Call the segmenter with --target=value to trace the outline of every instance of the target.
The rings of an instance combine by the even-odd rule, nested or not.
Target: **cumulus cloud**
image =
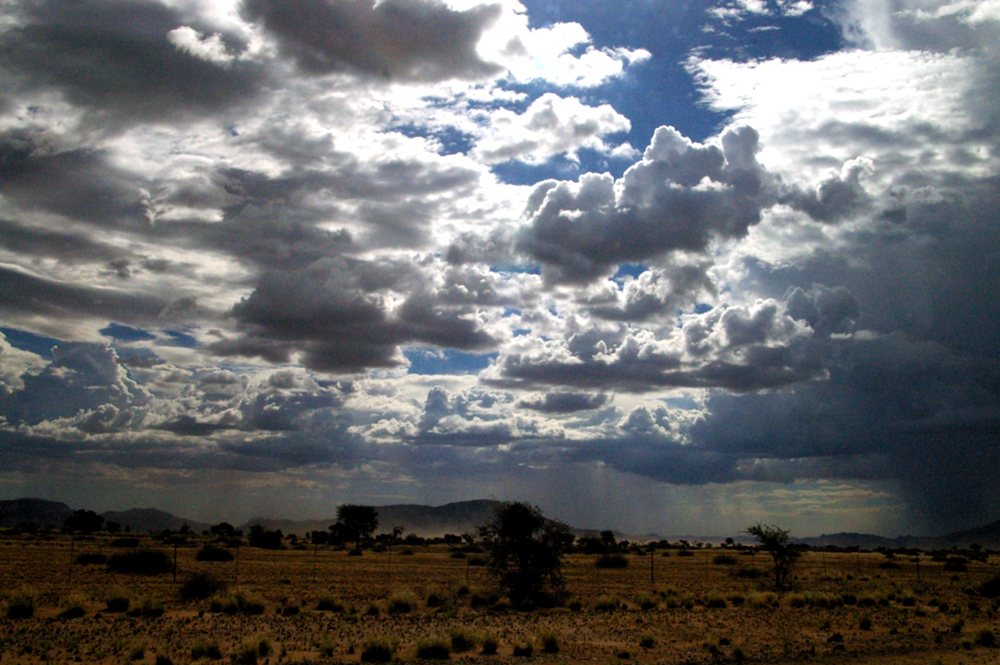
[[[763,208],[775,203],[770,174],[755,159],[759,148],[757,133],[750,127],[731,128],[722,134],[719,144],[699,144],[687,139],[671,126],[658,128],[641,161],[629,168],[617,183],[610,175],[584,174],[576,183],[548,180],[537,185],[524,212],[528,221],[518,240],[519,248],[542,263],[544,277],[551,282],[585,283],[607,273],[618,263],[656,258],[673,251],[703,251],[713,237],[740,238],[759,220]]]
[[[482,162],[491,163],[518,160],[530,163],[540,163],[556,155],[565,154],[575,161],[578,150],[585,148],[609,154],[613,149],[604,142],[602,136],[630,131],[630,121],[607,104],[596,107],[586,106],[575,98],[565,98],[552,93],[546,93],[537,99],[520,115],[502,108],[491,115],[489,133],[476,144],[475,154]]]

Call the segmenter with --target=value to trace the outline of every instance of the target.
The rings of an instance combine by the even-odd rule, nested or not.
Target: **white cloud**
[[[609,153],[613,150],[602,140],[605,135],[630,131],[630,121],[607,104],[596,107],[586,106],[574,97],[561,97],[553,93],[546,93],[537,99],[520,115],[504,109],[491,113],[488,133],[476,146],[474,153],[480,160],[489,163],[518,160],[536,164],[563,153],[575,161],[578,149],[587,148],[603,153]]]
[[[218,33],[207,36],[188,26],[183,26],[167,32],[167,39],[180,50],[198,58],[220,65],[228,65],[235,57],[231,54],[227,53],[225,45],[222,40],[222,36]]]

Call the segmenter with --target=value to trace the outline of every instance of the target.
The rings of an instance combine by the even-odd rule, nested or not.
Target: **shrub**
[[[603,554],[598,557],[595,562],[595,566],[598,568],[619,569],[628,567],[628,559],[620,553],[614,553],[610,554]]]
[[[989,627],[984,627],[977,632],[975,638],[975,643],[981,646],[991,648],[996,646],[997,642],[994,632]]]
[[[750,579],[755,579],[763,576],[764,573],[756,567],[744,564],[738,564],[733,570],[731,574],[735,577]]]
[[[128,606],[132,599],[125,587],[115,586],[104,595],[104,610],[107,612],[124,612],[128,610]]]
[[[714,556],[712,560],[713,564],[723,566],[732,566],[737,564],[737,559],[733,556],[729,554],[719,554]]]
[[[456,653],[464,653],[470,651],[475,648],[477,641],[476,635],[471,630],[463,628],[455,628],[450,633],[450,638],[451,650]]]
[[[72,595],[66,599],[61,611],[59,612],[58,617],[64,619],[71,619],[83,617],[85,614],[85,599],[78,595]]]
[[[639,647],[646,649],[652,649],[655,645],[655,640],[653,636],[646,634],[641,636],[639,640]]]
[[[538,632],[538,640],[541,646],[543,652],[551,654],[558,653],[560,648],[558,636],[554,631],[547,629],[543,629]]]
[[[656,600],[647,594],[639,594],[635,599],[635,603],[643,610],[649,610],[654,609],[658,606]]]
[[[865,631],[871,630],[872,624],[872,620],[869,614],[863,614],[859,620],[859,629]]]
[[[324,611],[338,613],[343,613],[346,609],[344,604],[338,597],[331,595],[322,595],[317,601],[316,611]]]
[[[390,597],[387,603],[387,610],[389,614],[408,614],[416,610],[418,606],[418,599],[412,591],[406,590],[393,593]]]
[[[165,551],[157,550],[142,549],[133,551],[114,554],[108,559],[107,566],[109,571],[119,573],[128,573],[148,575],[165,574],[172,569],[170,558]]]
[[[231,561],[235,558],[230,550],[210,544],[206,544],[198,550],[195,557],[197,561],[208,562],[226,562]]]
[[[523,642],[513,646],[513,656],[530,658],[534,652],[534,646],[529,642]]]
[[[160,617],[164,614],[165,610],[162,602],[149,596],[145,596],[126,613],[131,617],[154,618]]]
[[[155,660],[155,665],[173,665],[173,660],[164,654],[158,654]]]
[[[213,640],[207,640],[201,639],[194,644],[191,648],[191,659],[196,660],[206,658],[212,660],[218,660],[222,658],[222,652],[217,642]]]
[[[963,557],[948,557],[942,570],[949,572],[967,572],[967,566],[968,560]]]
[[[180,597],[185,601],[202,600],[210,597],[225,589],[226,584],[209,572],[191,572],[179,590]]]
[[[139,539],[132,537],[125,537],[123,538],[118,538],[111,541],[110,546],[118,548],[136,548],[139,544]]]
[[[379,636],[370,639],[366,642],[362,650],[360,657],[361,662],[382,663],[391,661],[398,647],[396,642],[392,639],[386,636]]]
[[[601,595],[594,604],[594,609],[600,611],[611,611],[619,609],[619,603],[617,599],[607,595]]]
[[[995,598],[1000,597],[1000,575],[997,575],[982,583],[979,588],[980,595],[986,598]]]
[[[224,595],[213,598],[210,605],[210,611],[224,613],[230,615],[259,615],[264,613],[265,607],[263,599],[248,589],[242,588],[237,588]]]
[[[8,599],[8,604],[5,616],[9,619],[25,619],[33,617],[36,609],[36,592],[31,587],[23,586],[13,592]]]
[[[711,609],[723,609],[727,607],[727,603],[724,597],[721,596],[721,595],[711,594],[706,601],[705,606]]]
[[[487,633],[483,638],[481,644],[481,654],[486,655],[496,655],[499,645],[497,637],[492,633]]]
[[[273,646],[270,638],[260,635],[255,635],[244,641],[239,648],[234,660],[238,665],[255,665],[259,658],[265,658],[270,655],[273,650]]]
[[[468,558],[466,563],[470,566],[478,567],[482,567],[487,565],[487,558],[483,556],[476,555]]]
[[[439,636],[433,636],[418,640],[417,644],[416,653],[417,658],[421,659],[438,660],[448,659],[450,655],[450,649],[448,641]]]
[[[81,553],[75,558],[74,563],[80,565],[102,565],[107,562],[107,558],[104,554],[98,553]]]
[[[693,557],[694,555],[693,551],[688,550],[684,549],[686,550],[682,550],[678,551],[677,556],[680,557]]]

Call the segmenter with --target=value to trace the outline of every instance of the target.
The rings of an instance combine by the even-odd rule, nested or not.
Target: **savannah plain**
[[[176,570],[154,575],[110,572],[107,565],[71,563],[83,555],[111,556],[120,551],[107,533],[74,542],[66,535],[0,535],[0,663],[248,663],[359,662],[380,655],[369,647],[382,645],[394,661],[450,660],[473,663],[807,663],[962,664],[1000,662],[1000,601],[985,583],[1000,576],[1000,556],[993,553],[959,566],[927,553],[804,552],[787,589],[775,594],[770,557],[717,548],[663,549],[625,554],[626,568],[597,568],[595,555],[576,553],[563,558],[568,602],[559,608],[516,609],[489,592],[488,571],[474,555],[453,544],[402,546],[351,556],[347,550],[301,543],[280,551],[240,547],[236,561],[198,562],[195,554],[210,538],[193,535],[176,548]],[[207,588],[194,589],[206,597],[183,599],[181,589],[195,575],[224,585],[206,596]],[[175,546],[139,535],[139,548],[164,551],[173,565]],[[10,619],[10,610],[29,596],[34,606],[30,617]]]

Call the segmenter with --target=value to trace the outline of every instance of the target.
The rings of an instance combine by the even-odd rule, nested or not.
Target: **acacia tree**
[[[770,554],[773,560],[775,577],[775,588],[782,590],[788,578],[800,553],[790,542],[789,536],[790,530],[782,529],[774,525],[766,525],[759,522],[750,526],[744,532],[755,538],[761,548]]]
[[[343,504],[337,507],[337,523],[330,528],[339,527],[339,531],[346,540],[353,540],[356,544],[356,551],[360,551],[360,543],[370,537],[378,527],[378,513],[374,507],[354,504]]]
[[[492,518],[476,530],[477,539],[488,555],[488,567],[501,591],[515,604],[544,600],[562,595],[564,584],[561,568],[561,556],[573,542],[573,537],[564,523],[545,518],[538,507],[522,502],[505,502],[496,509]]]

